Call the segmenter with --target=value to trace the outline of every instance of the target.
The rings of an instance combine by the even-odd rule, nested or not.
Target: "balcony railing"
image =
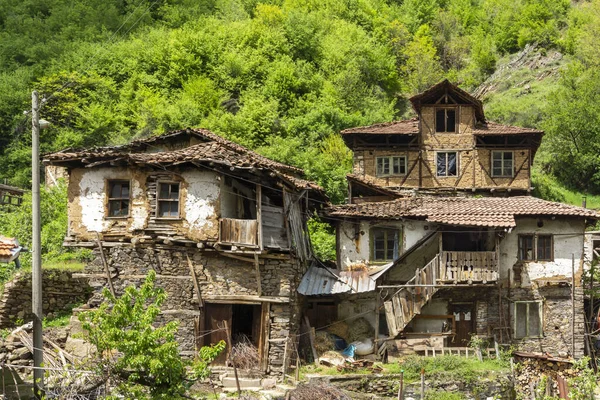
[[[492,251],[477,252],[443,251],[440,255],[440,261],[437,279],[443,283],[465,283],[479,282],[486,283],[498,280],[498,264],[497,253]]]
[[[220,242],[224,244],[247,246],[258,246],[258,220],[240,219],[222,218],[220,221]]]

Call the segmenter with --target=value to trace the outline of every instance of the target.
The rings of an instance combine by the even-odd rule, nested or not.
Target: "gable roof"
[[[404,198],[391,201],[333,206],[325,210],[325,215],[331,217],[346,217],[374,219],[392,219],[411,218],[424,219],[430,222],[453,225],[495,227],[510,228],[516,226],[515,217],[534,216],[563,216],[599,219],[600,215],[594,210],[548,201],[530,196],[478,198],[440,197],[426,197]]]
[[[162,168],[186,163],[197,164],[217,165],[234,169],[253,170],[266,170],[274,176],[288,182],[298,189],[307,189],[316,191],[326,199],[323,189],[313,182],[304,179],[302,170],[298,168],[277,162],[204,129],[188,129],[176,131],[144,139],[134,141],[126,145],[75,150],[67,149],[57,152],[44,155],[44,163],[53,165],[72,164],[92,167],[114,162],[118,162],[127,164],[156,166]],[[154,147],[161,143],[166,143],[192,137],[200,142],[182,148],[164,151],[155,151]]]
[[[467,92],[461,89],[456,85],[452,84],[449,80],[445,79],[444,80],[426,90],[425,91],[414,96],[409,99],[413,107],[418,114],[420,111],[423,104],[434,104],[442,95],[447,94],[460,104],[469,104],[474,106],[475,111],[475,115],[477,122],[485,122],[485,115],[484,115],[482,102]]]

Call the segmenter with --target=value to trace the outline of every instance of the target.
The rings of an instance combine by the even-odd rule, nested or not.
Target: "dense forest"
[[[351,170],[351,155],[337,133],[344,128],[411,117],[407,98],[446,77],[469,91],[481,93],[489,120],[543,128],[547,133],[535,164],[536,194],[555,200],[579,202],[581,197],[565,197],[565,193],[600,193],[600,52],[600,0],[572,2],[561,0],[227,0],[0,0],[0,176],[14,185],[28,187],[30,179],[30,117],[23,111],[30,108],[31,90],[36,89],[47,99],[40,115],[53,125],[42,133],[42,152],[64,148],[115,144],[179,128],[203,126],[273,158],[305,169],[309,177],[325,187],[333,202],[343,202],[346,192],[345,174]]]

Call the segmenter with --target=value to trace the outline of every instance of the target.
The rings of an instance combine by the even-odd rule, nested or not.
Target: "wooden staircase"
[[[414,277],[384,302],[385,313],[390,337],[395,337],[401,332],[416,315],[420,314],[423,307],[432,297],[438,289],[434,286],[437,281],[437,275],[439,268],[440,256],[436,255],[432,260],[421,269],[417,269]]]

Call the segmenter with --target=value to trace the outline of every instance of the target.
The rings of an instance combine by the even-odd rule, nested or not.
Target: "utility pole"
[[[44,372],[41,368],[43,363],[43,344],[42,321],[43,317],[42,298],[41,238],[40,199],[40,173],[39,150],[40,132],[39,109],[39,96],[36,90],[32,94],[32,228],[32,301],[33,325],[34,387],[34,392],[36,399],[42,399],[44,383],[43,382]]]

